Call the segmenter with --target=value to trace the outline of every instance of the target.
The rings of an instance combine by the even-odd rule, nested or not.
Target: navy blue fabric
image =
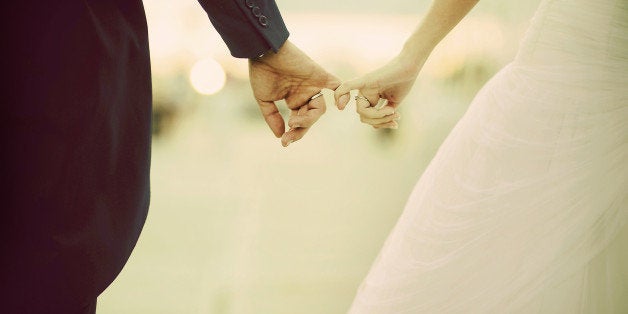
[[[274,0],[198,0],[208,14],[210,20],[229,48],[232,56],[242,58],[255,58],[269,50],[277,51],[287,39],[289,34],[279,10]],[[259,20],[263,14],[264,24]],[[260,16],[255,16],[256,12]]]
[[[2,216],[2,265],[1,290],[10,292],[8,299],[0,305],[12,309],[3,313],[63,313],[89,305],[115,278],[127,260],[138,238],[146,217],[149,204],[149,187],[151,112],[151,83],[146,23],[141,1],[70,1],[63,0],[45,3],[22,1],[17,4],[3,4],[3,12],[11,12],[2,22],[8,40],[2,59],[5,78],[10,78],[3,83],[5,101],[2,106],[2,126],[3,168],[6,196]]]
[[[47,1],[20,0],[3,2],[1,23],[3,48],[1,59],[3,101],[0,117],[2,157],[3,199],[0,220],[0,290],[3,297],[0,307],[1,313],[69,313],[91,306],[96,298],[118,275],[134,248],[146,218],[149,205],[151,124],[151,79],[147,28],[141,0],[67,0]],[[246,57],[253,51],[264,51],[282,44],[287,31],[281,36],[264,37],[238,4],[225,11],[214,9],[230,1],[203,1],[212,20],[233,20],[239,22],[217,27],[242,27],[249,36],[224,36],[230,47],[247,47],[232,53]],[[276,23],[278,12],[266,13],[280,30],[284,22]]]

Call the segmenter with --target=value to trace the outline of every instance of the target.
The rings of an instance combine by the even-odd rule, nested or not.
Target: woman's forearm
[[[421,67],[431,52],[440,41],[460,22],[479,0],[434,0],[431,5],[426,15],[412,35],[408,39],[405,44],[400,55],[403,58],[407,59],[418,67]]]

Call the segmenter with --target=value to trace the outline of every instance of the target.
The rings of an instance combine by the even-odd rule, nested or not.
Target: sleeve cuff
[[[274,0],[198,0],[208,14],[210,20],[229,48],[232,55],[238,58],[257,58],[271,49],[276,52],[288,39],[289,33],[284,23],[278,8]]]

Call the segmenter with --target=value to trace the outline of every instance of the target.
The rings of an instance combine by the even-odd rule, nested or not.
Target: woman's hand
[[[398,121],[400,117],[399,113],[395,112],[395,107],[388,105],[379,109],[377,109],[371,105],[371,103],[362,93],[358,93],[358,96],[355,97],[356,103],[356,111],[360,116],[360,122],[371,125],[376,129],[385,128],[398,129]]]
[[[401,101],[406,97],[414,83],[419,72],[430,53],[448,32],[471,10],[478,0],[434,0],[428,12],[415,31],[407,40],[401,53],[397,57],[381,68],[362,77],[341,84],[335,91],[336,102],[339,109],[344,109],[349,100],[349,91],[358,88],[371,105],[366,106],[366,102],[356,98],[357,109],[362,122],[378,127],[394,127],[397,123],[392,123],[394,111]],[[388,99],[388,105],[378,111],[370,106],[377,103],[379,98]]]
[[[335,97],[337,106],[341,111],[345,108],[349,100],[351,90],[359,90],[360,95],[356,97],[356,110],[359,115],[362,122],[370,125],[376,128],[397,128],[398,126],[396,121],[400,118],[399,114],[395,112],[400,103],[407,95],[411,89],[424,62],[418,61],[414,58],[406,57],[403,53],[384,66],[359,78],[342,83],[335,91]],[[388,104],[379,110],[372,106],[377,104],[380,98],[388,100]]]

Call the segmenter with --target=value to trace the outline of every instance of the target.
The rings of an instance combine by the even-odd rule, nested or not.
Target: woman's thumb
[[[337,106],[339,110],[343,110],[346,106],[350,99],[350,91],[354,89],[360,89],[359,82],[355,80],[344,82],[334,91],[334,96]]]

